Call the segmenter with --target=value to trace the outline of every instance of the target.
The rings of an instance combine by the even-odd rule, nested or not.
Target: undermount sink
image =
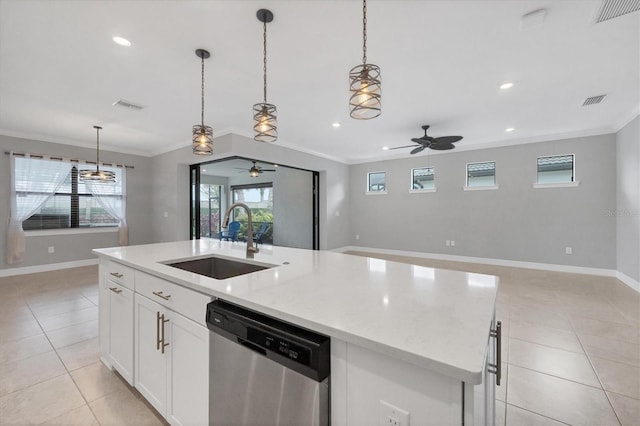
[[[212,278],[222,280],[267,269],[274,266],[267,266],[237,261],[219,257],[208,257],[191,260],[175,262],[166,264],[173,267]]]

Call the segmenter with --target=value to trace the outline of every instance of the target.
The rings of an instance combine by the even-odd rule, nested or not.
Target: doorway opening
[[[251,211],[254,238],[260,236],[259,244],[265,244],[319,250],[319,172],[235,156],[190,166],[191,216],[190,235],[192,239],[207,238],[221,238],[223,215],[232,203],[241,202],[247,205]],[[231,214],[230,220],[239,222],[240,228],[234,241],[246,242],[248,221],[247,215],[244,209],[236,208]]]

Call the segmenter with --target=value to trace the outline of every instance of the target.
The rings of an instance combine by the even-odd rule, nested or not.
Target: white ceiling
[[[189,145],[192,126],[200,120],[200,62],[193,50],[206,47],[214,56],[206,62],[205,122],[219,134],[234,133],[251,136],[251,105],[262,101],[262,28],[254,13],[263,6],[272,10],[276,17],[268,27],[269,69],[269,101],[279,108],[279,144],[349,162],[408,156],[408,151],[382,151],[383,146],[406,145],[411,137],[422,136],[421,124],[431,124],[430,136],[463,135],[459,149],[513,144],[616,131],[638,113],[639,93],[640,17],[638,12],[593,25],[601,0],[486,1],[482,0],[433,1],[370,0],[368,4],[368,59],[382,68],[383,112],[379,118],[362,122],[348,118],[348,70],[361,62],[361,4],[360,0],[214,1],[0,0],[0,134],[92,147],[95,143],[94,123],[102,125],[101,142],[110,150],[150,155]],[[544,24],[521,32],[521,15],[545,7],[548,15]],[[110,106],[119,98],[146,106],[142,112]],[[603,104],[581,107],[585,97],[608,94]],[[127,38],[134,44],[128,48],[117,46],[110,38],[116,34]],[[514,81],[516,86],[506,92],[497,88],[504,81]],[[515,127],[514,133],[504,133],[506,127]],[[338,120],[340,128],[330,126]]]

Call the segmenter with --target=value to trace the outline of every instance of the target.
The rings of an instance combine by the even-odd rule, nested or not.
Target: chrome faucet
[[[237,202],[230,205],[225,214],[223,223],[222,228],[228,228],[229,224],[229,217],[231,212],[234,208],[239,207],[244,208],[247,213],[248,219],[247,230],[248,234],[247,238],[246,259],[254,259],[254,253],[258,253],[259,249],[253,245],[252,214],[249,208],[246,204]]]

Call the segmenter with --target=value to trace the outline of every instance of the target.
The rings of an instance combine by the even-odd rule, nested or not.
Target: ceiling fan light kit
[[[351,94],[349,103],[350,111],[350,116],[355,119],[367,120],[377,117],[381,114],[381,75],[380,68],[376,65],[367,63],[366,46],[367,37],[366,28],[367,20],[366,13],[367,11],[366,0],[363,0],[363,59],[362,64],[352,68],[349,73],[350,89]]]
[[[110,183],[116,183],[116,176],[114,172],[110,171],[100,170],[99,167],[100,164],[99,159],[99,131],[103,128],[99,126],[93,126],[96,130],[96,146],[97,144],[96,153],[96,169],[84,169],[79,171],[79,177],[81,181],[88,181]]]
[[[197,155],[208,156],[213,154],[213,131],[212,127],[204,125],[204,60],[210,57],[210,53],[206,50],[202,49],[197,49],[195,53],[201,60],[201,124],[192,126],[192,152]]]
[[[277,131],[277,110],[275,105],[267,103],[267,35],[266,24],[273,21],[274,16],[272,12],[266,9],[259,9],[256,14],[259,21],[263,23],[263,103],[258,103],[253,105],[254,135],[254,140],[260,142],[275,142],[278,136]]]

